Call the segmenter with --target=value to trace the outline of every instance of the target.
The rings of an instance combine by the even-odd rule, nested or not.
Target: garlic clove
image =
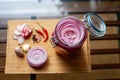
[[[23,51],[27,53],[30,48],[30,45],[28,44],[24,44],[22,47]]]
[[[21,46],[17,46],[15,49],[15,51],[16,55],[20,57],[24,57],[24,54]]]

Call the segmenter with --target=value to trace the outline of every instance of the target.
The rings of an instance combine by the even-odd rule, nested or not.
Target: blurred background
[[[0,80],[49,80],[81,80],[94,80],[98,79],[103,80],[120,80],[120,27],[120,0],[0,0]],[[10,20],[21,20],[40,19],[60,19],[66,16],[74,16],[79,18],[82,19],[83,17],[87,12],[93,12],[98,14],[106,22],[107,28],[107,32],[105,36],[101,38],[95,38],[90,35],[90,39],[91,59],[91,63],[92,69],[91,73],[86,73],[66,74],[38,74],[34,75],[26,74],[4,74],[5,64],[6,52],[6,48],[7,28],[7,21]]]
[[[120,4],[119,0],[113,0],[115,1],[111,0],[0,0],[0,15],[2,19],[2,17],[5,18],[11,18],[15,17],[20,18],[18,17],[30,18],[32,16],[36,16],[38,18],[56,18],[56,17],[58,18],[62,16],[65,16],[71,14],[79,14],[83,13],[85,14],[87,12],[94,12],[103,13],[101,12],[107,13],[112,12],[110,13],[115,12],[119,12],[120,10]]]

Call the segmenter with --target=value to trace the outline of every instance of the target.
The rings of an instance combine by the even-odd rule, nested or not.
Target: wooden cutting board
[[[8,21],[8,25],[7,38],[7,43],[6,58],[5,73],[10,73],[8,74],[12,73],[23,74],[27,74],[36,73],[34,74],[43,73],[69,73],[90,72],[91,70],[90,55],[89,38],[88,36],[82,47],[79,51],[79,53],[78,55],[73,57],[68,60],[62,58],[56,54],[53,47],[51,46],[50,41],[51,35],[54,30],[54,29],[56,25],[59,20],[57,19],[48,19],[46,20],[12,20]],[[17,57],[14,51],[16,46],[18,46],[17,40],[15,40],[11,37],[13,37],[13,32],[16,28],[16,25],[24,23],[27,23],[29,25],[33,28],[37,26],[36,23],[39,23],[46,28],[49,32],[49,40],[46,42],[40,41],[42,42],[33,44],[32,37],[24,42],[24,44],[27,43],[31,45],[31,47],[36,46],[40,46],[46,49],[46,50],[48,54],[48,60],[44,67],[40,69],[36,70],[36,69],[30,67],[27,62],[26,59],[26,52],[24,58]],[[37,33],[34,30],[32,35]]]

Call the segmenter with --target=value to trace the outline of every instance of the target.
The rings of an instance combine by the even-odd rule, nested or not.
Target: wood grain
[[[92,69],[99,69],[99,70],[104,68],[105,69],[116,69],[114,68],[119,69],[120,69],[120,63],[115,64],[115,62],[113,66],[113,64],[102,64],[104,65],[97,64],[92,66]],[[97,66],[97,67],[96,68],[96,66]]]
[[[25,41],[25,43],[29,43],[32,46],[41,46],[46,49],[46,50],[48,53],[48,60],[46,64],[42,69],[36,70],[30,67],[27,63],[26,59],[26,55],[25,53],[25,58],[21,58],[17,57],[14,51],[14,50],[17,45],[17,41],[16,41],[12,39],[13,31],[14,30],[16,29],[16,25],[23,23],[27,23],[28,24],[32,27],[35,27],[37,22],[44,26],[45,26],[46,30],[47,28],[49,32],[49,36],[51,36],[51,35],[54,30],[55,25],[57,24],[58,20],[26,20],[22,21],[22,20],[20,21],[9,21],[8,23],[9,27],[8,28],[7,45],[6,60],[5,73],[24,73],[22,74],[29,73],[66,73],[83,72],[89,72],[91,71],[90,56],[89,39],[90,38],[87,38],[84,44],[80,50],[79,54],[72,58],[68,60],[63,59],[59,56],[56,54],[49,41],[49,40],[45,43],[41,42],[38,44],[33,44],[32,39],[31,41],[31,37],[30,39]],[[10,66],[15,65],[12,67]],[[35,34],[35,32],[32,33]]]
[[[105,36],[98,38],[95,37],[91,35],[90,38],[90,40],[116,40],[120,39],[120,34],[106,34]]]
[[[91,58],[91,64],[93,65],[100,64],[98,65],[108,64],[119,64],[120,63],[119,60],[119,54],[112,54],[108,55],[104,54],[105,55],[101,54],[103,55],[92,55]],[[98,66],[95,68],[98,69],[96,68],[100,66]],[[93,67],[93,66],[92,65],[92,67]],[[105,66],[104,65],[104,67],[105,67]]]
[[[26,74],[6,74],[0,73],[0,80],[30,80],[30,75]]]
[[[109,49],[118,48],[119,47],[118,43],[119,45],[119,41],[117,40],[92,40],[91,42],[90,40],[90,45],[91,49]],[[98,57],[99,57],[99,56],[98,55]]]
[[[91,51],[91,55],[97,55],[104,54],[102,55],[107,54],[120,54],[120,48],[113,48],[109,49],[91,49],[90,53]]]
[[[102,70],[92,70],[91,73],[75,73],[74,75],[72,74],[60,74],[62,75],[56,74],[48,74],[44,75],[43,73],[43,75],[39,75],[38,73],[37,78],[37,80],[41,80],[40,79],[44,80],[48,80],[48,78],[52,80],[82,80],[80,79],[85,80],[94,80],[105,79],[109,80],[110,79],[120,79],[119,73],[119,69],[104,69]]]

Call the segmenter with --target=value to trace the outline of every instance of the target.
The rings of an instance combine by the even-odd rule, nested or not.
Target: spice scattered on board
[[[41,37],[34,34],[32,37],[33,42],[35,42],[39,43],[41,41]]]

